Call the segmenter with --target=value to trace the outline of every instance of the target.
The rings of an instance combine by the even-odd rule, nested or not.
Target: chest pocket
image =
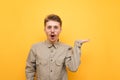
[[[42,65],[44,66],[47,65],[48,61],[47,63],[47,58],[46,60],[44,59],[45,60],[41,59],[40,60],[36,60],[36,65],[39,65],[37,66]]]
[[[55,62],[57,66],[60,66],[64,63],[62,61],[58,60],[55,61]]]
[[[60,56],[62,57],[58,57],[55,62],[57,66],[60,66],[64,64],[64,57]]]

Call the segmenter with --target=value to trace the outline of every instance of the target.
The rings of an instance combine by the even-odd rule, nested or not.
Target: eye
[[[58,26],[54,26],[54,29],[58,29]]]
[[[51,26],[48,26],[47,29],[51,29]]]

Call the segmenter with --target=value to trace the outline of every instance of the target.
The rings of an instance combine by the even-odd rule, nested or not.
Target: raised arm
[[[79,40],[74,42],[74,47],[72,48],[73,47],[69,47],[67,51],[65,60],[65,64],[67,67],[67,69],[68,67],[70,71],[77,71],[78,68],[81,62],[80,60],[81,54],[81,47],[83,43],[88,42],[88,40]]]

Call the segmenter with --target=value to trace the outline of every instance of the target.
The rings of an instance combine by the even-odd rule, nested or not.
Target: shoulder
[[[69,49],[73,47],[67,44],[62,42],[60,42],[62,47],[67,48],[65,49]]]
[[[32,47],[30,48],[34,49],[42,47],[44,42],[39,42],[32,44]]]

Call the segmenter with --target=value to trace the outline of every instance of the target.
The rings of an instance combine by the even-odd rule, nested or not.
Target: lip
[[[50,35],[51,37],[55,37],[55,35]]]
[[[50,35],[51,38],[55,38],[55,35],[53,34]]]
[[[50,37],[53,38],[55,37],[55,34],[51,34]]]

